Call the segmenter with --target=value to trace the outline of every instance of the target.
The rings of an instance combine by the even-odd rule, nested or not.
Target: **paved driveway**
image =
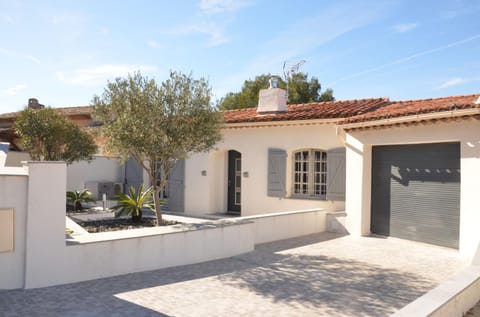
[[[357,238],[326,233],[261,245],[253,252],[232,258],[199,264],[128,275],[60,286],[30,290],[0,291],[0,316],[263,316],[385,316],[400,308],[454,274],[468,264],[453,250],[390,238],[386,239],[377,237]]]

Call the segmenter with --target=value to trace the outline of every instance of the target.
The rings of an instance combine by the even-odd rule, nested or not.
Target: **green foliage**
[[[118,201],[117,205],[111,208],[115,210],[115,217],[124,216],[131,216],[133,222],[140,222],[142,219],[142,209],[147,209],[154,210],[154,204],[152,198],[153,187],[151,187],[144,191],[143,189],[143,185],[140,185],[137,192],[133,186],[130,186],[129,191],[129,195],[121,192],[117,193],[115,200]]]
[[[210,88],[207,81],[203,79],[196,80],[190,75],[186,75],[176,72],[170,72],[170,77],[159,85],[152,79],[148,79],[138,72],[125,78],[118,78],[113,82],[109,82],[101,97],[95,96],[92,103],[95,109],[95,116],[104,123],[102,130],[108,141],[108,148],[120,154],[125,160],[132,155],[139,165],[147,171],[155,194],[154,199],[158,223],[161,219],[160,205],[158,200],[159,194],[166,184],[168,174],[178,160],[187,157],[189,153],[207,151],[213,147],[221,138],[220,130],[221,116],[211,105]],[[155,168],[156,162],[159,169]]]
[[[96,151],[96,146],[94,140],[91,135],[86,132],[81,130],[77,125],[65,118],[57,111],[51,108],[47,108],[38,110],[26,108],[16,120],[14,126],[16,132],[22,139],[22,143],[25,150],[28,151],[33,160],[58,161],[65,161],[68,163],[81,160],[91,160],[93,155]]]
[[[306,103],[322,101],[330,101],[334,100],[332,89],[328,89],[320,95],[321,85],[316,77],[313,77],[308,81],[308,74],[299,72],[300,73],[294,73],[288,82],[288,88],[289,94],[288,103],[293,104]],[[258,105],[259,90],[263,89],[267,89],[269,85],[270,74],[261,74],[263,75],[256,76],[254,80],[246,80],[243,85],[241,91],[237,93],[230,92],[224,97],[218,101],[217,106],[220,110],[224,110],[244,108],[255,107]],[[287,84],[282,78],[278,78],[278,88],[287,89]]]
[[[73,204],[73,209],[75,212],[83,209],[82,203],[91,202],[95,202],[95,200],[91,198],[92,193],[87,189],[85,189],[81,191],[76,190],[74,191],[67,191],[66,195],[67,199],[67,201]]]

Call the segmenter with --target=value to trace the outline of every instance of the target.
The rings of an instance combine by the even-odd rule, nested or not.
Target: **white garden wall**
[[[66,240],[65,231],[65,193],[67,170],[65,163],[57,162],[29,162],[25,168],[5,168],[0,171],[0,219],[3,211],[13,209],[15,213],[14,241],[15,249],[8,252],[0,252],[0,289],[29,288],[42,287],[174,266],[190,264],[233,256],[254,250],[254,244],[301,236],[325,231],[325,212],[321,210],[306,210],[287,213],[269,214],[243,218],[227,219],[208,222],[181,224],[168,227],[158,227],[92,234],[80,234]]]
[[[478,191],[480,187],[480,126],[476,120],[451,123],[440,123],[406,127],[397,127],[351,132],[346,135],[346,146],[347,150],[346,165],[347,182],[346,193],[347,228],[350,233],[357,235],[365,235],[370,233],[370,206],[371,184],[371,147],[377,145],[414,144],[423,143],[450,142],[461,142],[461,167],[460,222],[460,253],[472,257],[480,243],[480,233],[478,226],[480,219]]]
[[[311,210],[305,210],[289,212],[265,214],[252,216],[241,217],[241,219],[250,221],[254,223],[254,240],[255,244],[258,244],[287,239],[313,234],[326,231],[326,212],[320,209],[313,209]]]
[[[242,216],[317,208],[321,208],[330,211],[344,210],[344,202],[290,198],[292,190],[292,152],[297,150],[314,148],[326,150],[344,146],[336,135],[335,124],[322,124],[318,125],[305,125],[243,128],[222,130],[224,137],[223,141],[215,146],[215,150],[208,153],[195,154],[186,160],[185,193],[185,212],[191,214],[225,213],[227,209],[227,186],[228,150],[236,150],[242,154],[242,183],[241,212]],[[287,151],[287,171],[286,175],[287,193],[287,198],[267,197],[268,148],[282,149]],[[202,175],[202,171],[206,171],[206,175]],[[243,174],[248,172],[248,176]]]
[[[67,191],[80,190],[85,188],[84,186],[85,182],[96,181],[103,181],[124,183],[125,173],[125,166],[118,157],[113,157],[95,156],[91,162],[84,161],[74,162],[67,166]]]
[[[187,225],[165,228],[149,228],[88,235],[67,245],[65,237],[65,194],[67,171],[65,163],[57,162],[29,162],[25,168],[1,168],[0,173],[0,218],[14,209],[15,214],[14,229],[14,249],[6,252],[0,252],[0,289],[33,288],[87,280],[103,277],[218,259],[252,251],[254,246],[253,223],[239,219],[225,223],[220,221],[209,224]],[[7,244],[3,240],[2,247]]]
[[[8,249],[0,251],[0,289],[8,289],[21,288],[24,286],[25,254],[25,247],[26,241],[25,236],[27,207],[26,198],[28,179],[26,170],[23,168],[13,168],[0,168],[0,221],[8,221],[2,218],[2,211],[13,210],[13,241],[2,241],[2,244],[11,244],[8,242],[13,242],[13,250]],[[12,237],[2,237],[10,240]]]

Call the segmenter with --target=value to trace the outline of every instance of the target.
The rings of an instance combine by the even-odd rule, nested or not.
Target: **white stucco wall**
[[[14,247],[13,252],[0,252],[0,289],[8,289],[21,288],[24,286],[25,238],[26,218],[27,210],[26,198],[28,178],[24,168],[9,168],[8,171],[5,169],[0,169],[0,209],[13,209],[14,213]]]
[[[301,149],[317,148],[325,150],[343,146],[336,134],[335,126],[330,124],[322,125],[298,125],[294,126],[229,129],[223,130],[224,139],[221,143],[217,144],[216,149],[208,153],[195,154],[186,160],[185,199],[185,212],[192,214],[223,213],[227,211],[227,182],[228,150],[236,150],[242,154],[242,178],[241,215],[245,216],[259,214],[317,208],[321,208],[328,211],[343,210],[345,203],[317,200],[267,197],[267,188],[268,148],[275,148],[287,150],[287,171],[286,175],[287,197],[291,196],[292,188],[292,152]],[[201,171],[207,171],[207,175],[203,177]],[[243,172],[248,172],[248,177],[243,176]]]
[[[440,123],[406,127],[395,127],[382,129],[362,131],[353,131],[346,135],[347,159],[346,167],[347,175],[346,200],[347,228],[350,233],[357,235],[370,234],[370,206],[371,184],[371,147],[377,145],[414,144],[419,143],[461,142],[461,186],[460,209],[460,253],[472,257],[480,242],[480,231],[478,227],[480,223],[480,208],[478,202],[478,194],[480,187],[480,122],[475,120],[452,123]]]
[[[100,156],[95,156],[93,160],[90,162],[85,161],[75,162],[67,166],[67,191],[77,190],[81,190],[85,188],[84,186],[85,182],[94,181],[124,182],[125,169],[125,165],[121,163],[119,158],[112,157],[112,158]]]

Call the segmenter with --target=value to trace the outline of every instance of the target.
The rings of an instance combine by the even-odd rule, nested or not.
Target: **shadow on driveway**
[[[31,290],[0,291],[0,316],[157,316],[180,315],[189,316],[185,311],[176,313],[176,308],[185,305],[197,305],[200,310],[202,305],[219,315],[209,300],[215,300],[235,303],[234,315],[246,314],[253,315],[256,311],[246,311],[241,298],[230,298],[229,294],[218,289],[219,284],[239,292],[247,294],[255,293],[257,300],[265,300],[265,308],[273,302],[291,308],[291,314],[285,310],[286,315],[298,315],[306,311],[316,312],[320,315],[383,316],[397,310],[435,286],[434,282],[417,275],[353,260],[342,259],[329,256],[301,254],[296,255],[280,253],[281,251],[341,237],[333,234],[318,234],[306,237],[261,245],[253,252],[232,258],[185,266],[132,274],[78,283]],[[143,289],[139,296],[145,296],[139,302],[119,299],[117,295]]]

